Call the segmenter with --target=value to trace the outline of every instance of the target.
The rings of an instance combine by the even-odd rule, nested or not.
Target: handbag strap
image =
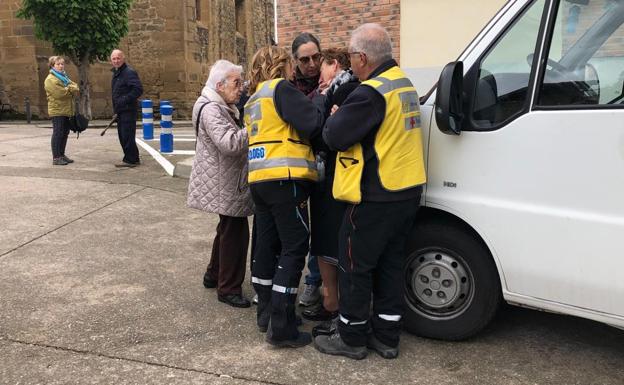
[[[208,101],[201,106],[197,116],[197,118],[195,126],[196,138],[198,138],[198,134],[199,126],[201,120],[202,112],[205,106],[211,103],[213,103],[213,101]]]

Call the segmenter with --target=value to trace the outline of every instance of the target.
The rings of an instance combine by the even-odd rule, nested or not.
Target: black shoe
[[[203,279],[203,283],[204,287],[208,289],[212,288],[216,288],[218,283],[217,280],[215,280],[211,278],[205,273]]]
[[[315,348],[323,353],[333,355],[339,355],[358,360],[364,359],[368,353],[366,346],[361,346],[357,347],[348,345],[341,339],[340,334],[337,332],[329,336],[323,335],[315,336],[314,343]]]
[[[115,164],[115,167],[120,168],[126,167],[131,168],[135,167],[140,165],[140,162],[132,162],[134,163],[122,161],[123,162]]]
[[[297,337],[293,339],[281,340],[277,340],[272,338],[271,333],[267,333],[265,340],[268,343],[273,346],[281,348],[297,348],[305,346],[311,343],[312,339],[310,334],[306,332],[299,332]]]
[[[301,314],[303,318],[307,320],[314,321],[328,321],[334,319],[338,315],[338,311],[328,311],[322,305],[313,309],[304,310]]]
[[[251,305],[250,301],[246,299],[239,294],[229,294],[227,295],[218,295],[218,300],[231,306],[241,308],[247,308],[251,306]]]
[[[258,329],[261,333],[266,333],[267,331],[270,318],[270,315],[266,320],[262,319],[265,317],[261,317],[261,319],[257,321]],[[297,316],[296,315],[295,321],[296,319],[296,324],[297,326],[301,326],[303,322],[301,317]]]
[[[64,159],[61,157],[53,159],[53,165],[61,165],[63,166],[68,164],[68,162]]]
[[[74,160],[71,159],[64,155],[63,154],[62,159],[63,159],[68,163],[74,163]]]
[[[372,333],[368,335],[366,347],[370,349],[375,351],[382,357],[386,359],[393,359],[398,357],[399,351],[398,347],[394,348],[384,344],[380,341]]]
[[[336,318],[324,322],[320,324],[313,327],[312,332],[312,336],[315,337],[322,335],[329,335],[333,334],[337,331],[338,323],[338,317],[334,317]]]

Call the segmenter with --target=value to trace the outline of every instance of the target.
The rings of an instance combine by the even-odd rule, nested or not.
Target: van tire
[[[406,311],[404,319],[404,327],[410,332],[420,336],[436,339],[453,341],[466,339],[478,333],[491,321],[501,303],[501,287],[498,273],[490,252],[478,235],[464,225],[440,220],[433,220],[425,222],[417,223],[407,244],[407,256],[404,272]]]

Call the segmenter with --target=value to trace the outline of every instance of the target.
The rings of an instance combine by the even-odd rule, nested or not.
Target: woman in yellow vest
[[[259,329],[267,332],[266,340],[269,344],[280,347],[300,347],[311,343],[311,335],[298,331],[295,313],[295,302],[302,270],[309,250],[309,225],[307,203],[311,185],[319,179],[310,140],[319,139],[323,121],[323,115],[320,109],[288,81],[293,73],[293,62],[287,50],[272,46],[262,48],[253,56],[249,75],[251,96],[245,106],[244,120],[249,139],[249,170],[248,179],[253,200],[256,207],[255,217],[257,238],[253,257],[252,282],[258,296],[257,321]],[[318,98],[317,103],[322,103],[322,98]]]

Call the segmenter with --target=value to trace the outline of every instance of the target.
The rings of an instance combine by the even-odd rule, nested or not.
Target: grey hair
[[[242,66],[236,65],[226,60],[218,60],[212,65],[206,84],[206,86],[213,90],[217,91],[217,84],[225,81],[227,77],[231,72],[235,72],[242,73]]]
[[[368,59],[371,64],[380,64],[388,60],[392,59],[392,43],[389,35],[385,28],[378,24],[374,23],[366,23],[355,29],[351,35],[350,47],[352,51],[365,53]]]

